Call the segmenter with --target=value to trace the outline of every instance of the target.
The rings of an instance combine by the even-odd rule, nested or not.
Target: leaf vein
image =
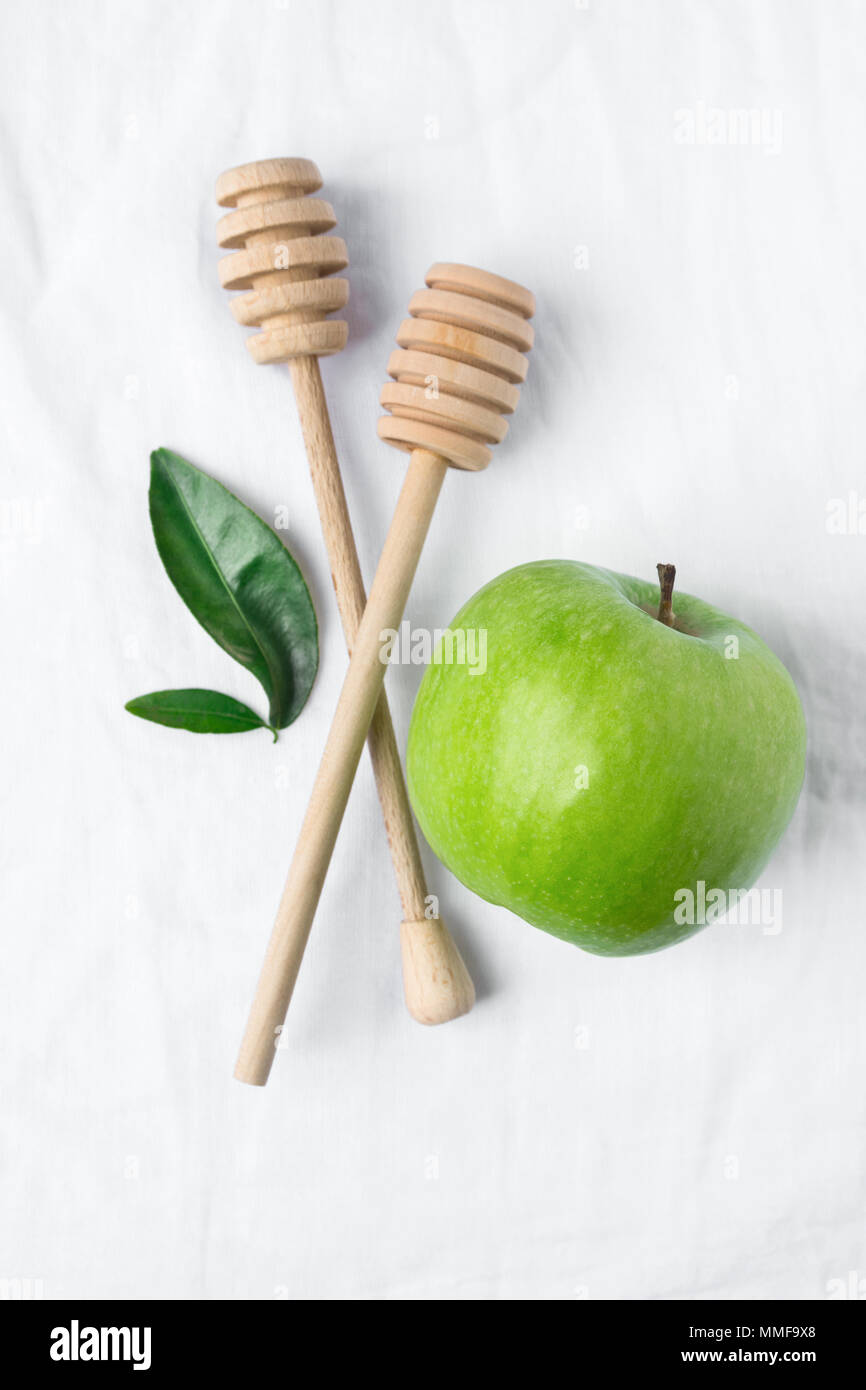
[[[177,483],[170,469],[165,468],[171,486],[177,497],[214,570],[222,584],[233,606],[252,639],[263,660],[270,677],[272,686],[271,697],[278,694],[280,686],[278,675],[255,630],[237,600],[209,544],[201,531],[182,490]]]

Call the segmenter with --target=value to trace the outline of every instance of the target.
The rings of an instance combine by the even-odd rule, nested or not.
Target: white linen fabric
[[[0,169],[5,247],[0,285],[0,371],[4,392],[0,548],[3,600],[2,1276],[6,1295],[143,1298],[536,1299],[820,1298],[865,1292],[866,1027],[863,1014],[866,788],[863,398],[866,375],[863,145],[866,114],[866,12],[858,3],[704,0],[270,2],[266,0],[30,0],[4,6],[0,74]],[[667,953],[622,961],[592,958],[470,895],[424,848],[431,883],[480,989],[474,1013],[439,1030],[414,1025],[401,1004],[397,899],[366,755],[356,782],[270,1085],[263,1092],[232,1081],[232,1061],[346,662],[288,374],[252,365],[216,275],[214,178],[228,166],[284,153],[316,159],[351,253],[350,345],[323,369],[365,576],[371,578],[406,463],[377,439],[378,393],[396,329],[432,260],[468,261],[528,284],[538,296],[537,340],[520,409],[488,472],[448,477],[408,607],[413,626],[441,627],[482,583],[523,560],[566,556],[653,578],[657,561],[676,561],[679,586],[750,622],[788,663],[803,696],[811,738],[807,786],[790,830],[760,883],[783,894],[780,927],[717,926]],[[308,576],[321,623],[321,671],[306,711],[282,737],[197,738],[130,718],[124,700],[166,686],[207,685],[263,707],[257,685],[196,627],[159,565],[147,515],[148,453],[170,446],[229,485],[270,521],[287,508],[287,542]],[[401,665],[387,679],[402,744],[421,670]]]

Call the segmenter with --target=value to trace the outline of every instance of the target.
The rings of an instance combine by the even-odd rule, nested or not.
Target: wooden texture
[[[255,162],[224,173],[217,182],[217,202],[231,209],[217,224],[218,244],[231,252],[219,262],[219,278],[225,289],[249,291],[231,303],[235,318],[243,324],[262,330],[247,339],[247,347],[256,362],[263,364],[332,354],[344,348],[348,335],[347,323],[327,317],[347,303],[349,288],[347,280],[329,278],[348,266],[348,253],[343,239],[328,234],[337,222],[332,208],[325,200],[307,196],[321,188],[321,176],[314,162],[301,159],[282,159]]]
[[[219,244],[240,251],[221,262],[221,280],[228,287],[251,288],[253,292],[232,301],[233,316],[242,324],[266,328],[252,343],[256,361],[288,360],[341,621],[350,653],[367,602],[318,363],[320,344],[331,342],[337,349],[345,342],[346,326],[320,317],[343,307],[348,299],[348,281],[321,278],[287,280],[272,266],[277,261],[296,270],[301,266],[318,277],[346,265],[345,247],[339,239],[328,237],[324,253],[316,254],[309,243],[321,245],[337,221],[328,202],[297,194],[321,187],[319,172],[310,161],[290,160],[258,163],[224,174],[217,187],[221,202],[236,208],[219,222]],[[368,744],[404,917],[410,923],[426,917],[429,896],[390,712],[383,690],[377,703],[368,734]],[[406,1003],[414,1017],[424,1024],[444,1023],[470,1010],[475,990],[462,959],[444,924],[439,922],[422,959],[414,952],[411,970],[404,961],[404,978],[414,982],[406,991]],[[286,254],[277,255],[273,247],[284,245]],[[300,245],[304,254],[290,254]]]
[[[400,928],[405,996],[412,1000],[412,1015],[421,1022],[431,1024],[439,1022],[444,1009],[452,1008],[455,997],[465,1003],[462,1012],[469,1012],[474,1002],[474,991],[461,958],[441,921],[422,919],[415,921],[404,920]]]
[[[282,896],[235,1069],[238,1080],[262,1086],[267,1080],[367,731],[380,694],[386,668],[379,657],[383,631],[398,629],[447,466],[476,470],[487,466],[491,445],[504,435],[502,416],[515,408],[514,386],[525,377],[526,361],[514,342],[532,346],[531,330],[525,321],[534,309],[533,297],[520,286],[470,267],[434,266],[426,278],[429,292],[414,299],[415,310],[397,336],[403,350],[392,371],[401,390],[386,385],[383,398],[393,413],[379,421],[380,436],[411,453],[408,471],[354,644],[351,660]],[[419,916],[403,923],[404,986],[418,1016],[437,1014],[440,992],[451,997],[463,987],[442,929]],[[408,357],[412,380],[401,380],[401,368]],[[451,296],[461,296],[470,303],[448,306]]]
[[[365,739],[381,691],[385,669],[380,657],[380,632],[399,627],[413,577],[448,464],[419,450],[412,458],[357,634],[351,659],[286,882],[234,1073],[238,1080],[262,1086],[268,1078],[277,1040],[284,1020]],[[346,903],[346,917],[353,919],[353,904]]]
[[[533,328],[526,320],[534,311],[534,300],[530,292],[510,281],[470,267],[438,263],[428,271],[425,290],[417,291],[410,301],[410,317],[402,322],[396,337],[402,351],[392,353],[387,369],[395,381],[382,387],[381,404],[391,413],[379,419],[379,436],[404,451],[422,448],[437,453],[456,467],[474,471],[485,468],[491,459],[491,447],[506,437],[507,415],[514,411],[528,366],[526,356],[534,341]]]

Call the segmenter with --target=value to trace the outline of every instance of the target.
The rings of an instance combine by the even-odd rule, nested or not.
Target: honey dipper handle
[[[398,630],[435,506],[448,466],[444,459],[418,448],[413,453],[356,638],[353,651],[275,921],[234,1073],[239,1081],[263,1086],[268,1078],[279,1033],[284,1020],[361,753],[383,683],[386,667],[380,658],[380,634],[386,629]]]
[[[474,1001],[474,985],[444,922],[426,917],[428,892],[390,711],[383,688],[378,699],[368,735],[368,744],[404,917],[400,934],[406,999],[409,1011],[420,1023],[433,1024],[449,1021],[469,1011]],[[350,656],[366,602],[366,597],[317,357],[304,355],[288,361],[342,624]]]

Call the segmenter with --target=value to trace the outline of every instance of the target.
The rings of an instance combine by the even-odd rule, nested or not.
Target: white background
[[[828,503],[866,490],[864,477],[866,10],[862,4],[651,0],[271,3],[5,0],[0,68],[2,499],[3,674],[0,1277],[36,1281],[46,1296],[431,1299],[823,1298],[864,1277],[866,762],[865,535],[828,533]],[[668,953],[622,961],[591,958],[473,897],[425,850],[430,879],[479,986],[475,1012],[439,1030],[414,1025],[401,1004],[397,900],[366,757],[354,790],[291,1011],[287,1044],[264,1091],[232,1082],[232,1060],[346,661],[287,373],[253,366],[217,281],[213,184],[222,168],[282,153],[315,158],[351,253],[350,346],[323,368],[363,565],[370,578],[404,470],[404,458],[377,441],[378,394],[397,323],[433,259],[473,262],[529,285],[538,297],[537,344],[518,416],[486,474],[449,476],[409,603],[415,626],[442,626],[480,584],[519,561],[566,555],[652,578],[657,560],[675,560],[681,586],[754,625],[788,664],[804,697],[810,736],[808,783],[793,824],[760,883],[783,891],[783,930],[719,926]],[[274,748],[266,734],[203,739],[136,721],[122,710],[131,695],[172,685],[207,684],[262,706],[259,687],[199,630],[162,573],[147,519],[148,453],[167,444],[228,483],[267,518],[289,507],[288,543],[309,577],[323,633],[321,671],[307,710]],[[765,113],[750,143],[707,144],[701,111]],[[387,678],[402,743],[421,671],[404,665]]]

